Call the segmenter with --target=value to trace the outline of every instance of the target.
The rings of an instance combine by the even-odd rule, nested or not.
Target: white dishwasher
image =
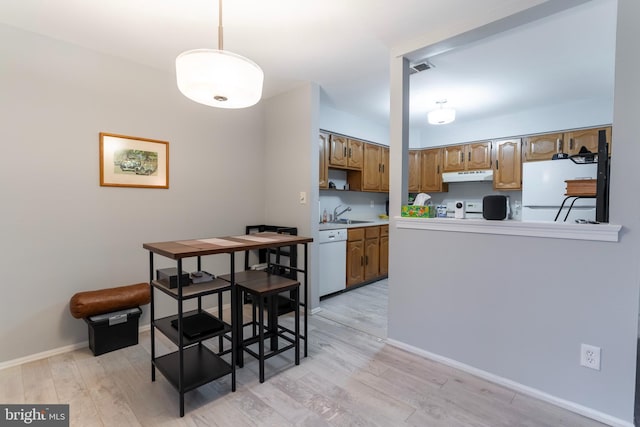
[[[337,229],[333,230],[319,230],[319,297],[343,290],[346,288],[346,251],[347,229]]]

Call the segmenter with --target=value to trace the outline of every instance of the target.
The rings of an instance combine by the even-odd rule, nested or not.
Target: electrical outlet
[[[307,199],[306,192],[300,192],[299,195],[299,203],[301,204],[305,204],[307,203]]]
[[[581,344],[581,350],[580,365],[591,369],[600,370],[600,361],[601,351],[600,347],[598,347],[586,344]]]

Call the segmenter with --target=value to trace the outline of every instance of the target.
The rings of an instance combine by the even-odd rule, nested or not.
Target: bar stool
[[[300,345],[300,282],[283,276],[269,274],[262,278],[235,283],[239,291],[250,294],[253,301],[257,301],[258,311],[257,329],[258,333],[249,338],[241,340],[241,349],[257,359],[259,363],[259,375],[260,383],[264,383],[264,368],[265,360],[290,349],[295,349],[295,364],[300,365],[299,349]],[[276,298],[278,294],[287,291],[291,292],[294,302],[294,331],[279,324]],[[269,352],[265,353],[265,339],[276,339],[281,338],[291,344],[280,348],[276,345],[271,347]],[[264,314],[265,310],[265,297],[269,306],[268,310],[269,322],[265,324]],[[258,344],[258,354],[248,347],[257,342]],[[256,323],[255,316],[251,323]]]

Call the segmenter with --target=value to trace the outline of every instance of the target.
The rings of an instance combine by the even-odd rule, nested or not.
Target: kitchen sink
[[[329,223],[340,224],[355,224],[370,223],[374,221],[356,220],[344,219],[340,219],[336,221],[332,221]]]

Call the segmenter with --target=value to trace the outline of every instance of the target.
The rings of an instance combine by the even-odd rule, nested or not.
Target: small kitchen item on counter
[[[435,214],[435,208],[431,205],[425,206],[407,205],[403,205],[401,211],[401,216],[406,217],[434,218]]]
[[[425,193],[419,193],[415,198],[413,204],[415,206],[424,206],[428,204],[430,199],[431,199],[431,196]]]
[[[509,218],[510,209],[509,204],[509,200],[508,196],[500,195],[490,195],[484,197],[482,205],[483,207],[482,211],[483,217],[488,220],[503,220]]]
[[[336,189],[336,184],[332,181],[330,181],[329,184],[329,188],[332,189]]]
[[[446,218],[447,216],[447,206],[445,205],[437,205],[436,208],[436,217],[441,218]]]
[[[465,218],[466,210],[466,202],[461,200],[460,200],[453,202],[455,203],[454,208],[454,218],[459,219],[463,219]]]

